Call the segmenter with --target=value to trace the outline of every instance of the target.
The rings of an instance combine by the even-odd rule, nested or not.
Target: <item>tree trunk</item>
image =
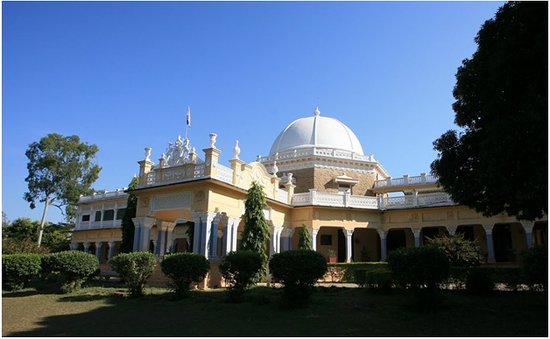
[[[49,202],[49,197],[46,197],[44,209],[41,221],[40,230],[39,228],[38,247],[42,246],[41,245],[43,235],[44,227],[44,226],[46,219],[47,214],[47,210],[49,206],[50,200]]]

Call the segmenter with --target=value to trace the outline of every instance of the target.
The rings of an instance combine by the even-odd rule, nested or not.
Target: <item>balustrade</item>
[[[379,180],[374,182],[374,187],[377,188],[394,186],[415,185],[430,183],[437,183],[437,177],[430,175],[422,175],[418,176],[410,177],[406,176],[399,178],[390,178],[383,180]]]
[[[227,183],[231,184],[232,183],[233,171],[231,168],[218,164],[217,167],[216,174],[215,178]]]

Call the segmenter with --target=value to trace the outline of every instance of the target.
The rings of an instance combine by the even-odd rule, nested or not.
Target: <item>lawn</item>
[[[387,294],[354,288],[317,288],[309,307],[293,310],[282,307],[280,301],[280,290],[263,287],[254,288],[243,303],[237,304],[228,303],[223,290],[195,291],[190,298],[172,302],[170,293],[164,289],[147,289],[147,295],[142,298],[128,298],[121,286],[104,287],[92,286],[68,295],[40,294],[33,289],[3,293],[2,336],[548,336],[548,302],[547,293],[535,292],[497,292],[487,297],[471,296],[459,291],[444,291],[440,296],[427,301],[408,291],[393,291]]]

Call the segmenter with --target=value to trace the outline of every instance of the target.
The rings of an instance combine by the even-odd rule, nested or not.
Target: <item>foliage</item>
[[[446,255],[441,249],[433,247],[416,247],[412,248],[400,248],[389,253],[388,262],[395,280],[403,287],[410,287],[415,289],[423,287],[430,289],[436,289],[438,284],[442,282],[449,276],[450,266]]]
[[[283,294],[285,300],[292,306],[299,306],[307,303],[313,290],[313,287],[317,280],[322,278],[327,271],[327,265],[325,257],[319,253],[309,250],[292,250],[273,255],[269,263],[270,271],[275,281],[279,281],[284,285]]]
[[[8,244],[8,251],[13,251],[10,245],[21,246],[21,249],[15,249],[18,253],[31,252],[41,253],[48,252],[56,252],[68,250],[70,241],[69,236],[70,229],[72,225],[62,223],[58,224],[47,223],[44,228],[42,244],[46,247],[45,251],[39,251],[36,246],[31,246],[28,242],[36,242],[38,238],[37,230],[40,226],[40,221],[34,221],[28,218],[18,218],[11,223],[7,227],[3,229],[3,238],[11,240],[3,242]],[[3,249],[3,253],[9,253],[4,248]]]
[[[40,222],[31,220],[30,218],[19,218],[15,220],[2,230],[3,234],[3,238],[7,238],[19,241],[29,239],[36,241],[37,237],[37,231],[40,225]]]
[[[99,267],[97,256],[79,251],[64,251],[46,255],[42,257],[42,266],[44,273],[56,275],[60,277],[61,286],[61,291],[65,293],[71,292],[80,288],[82,283],[89,277],[93,275]]]
[[[2,254],[30,253],[43,254],[49,253],[49,249],[46,247],[38,247],[36,241],[28,239],[22,240],[18,240],[7,238],[8,239],[3,239],[2,244]]]
[[[460,134],[453,130],[447,132],[434,142],[434,149],[438,151],[438,158],[431,164],[432,172],[439,177],[439,181],[455,202],[472,207],[486,216],[492,216],[504,212],[522,219],[534,220],[548,213],[548,141],[548,2],[508,2],[498,10],[495,18],[485,22],[475,39],[479,47],[470,59],[465,59],[456,74],[457,82],[453,92],[456,102],[452,105],[456,114],[455,123],[464,130]]]
[[[444,236],[427,239],[427,245],[441,249],[446,255],[451,266],[459,266],[466,267],[477,266],[481,264],[483,258],[480,252],[480,248],[477,242],[465,239],[463,234],[458,233],[452,236]]]
[[[268,257],[266,245],[267,241],[269,238],[269,228],[264,216],[263,210],[266,206],[266,198],[262,186],[256,182],[253,182],[248,192],[245,203],[244,224],[244,229],[242,235],[241,249],[253,251],[260,254],[262,259],[263,264],[259,274],[260,278],[265,276]]]
[[[245,250],[240,251],[230,252],[224,259],[219,268],[223,277],[229,285],[230,298],[234,301],[239,301],[246,290],[257,282],[258,273],[262,267],[262,257],[256,252]]]
[[[132,219],[136,216],[137,204],[137,197],[130,192],[136,189],[138,184],[138,177],[133,177],[131,181],[128,186],[129,193],[128,196],[126,209],[121,222],[122,234],[122,239],[120,247],[120,253],[127,253],[132,252],[133,248],[133,242],[134,238],[135,226]]]
[[[111,259],[110,264],[113,269],[120,274],[121,277],[126,284],[129,290],[131,296],[137,297],[138,296],[142,296],[145,284],[153,272],[156,265],[156,260],[154,254],[147,252],[135,252],[131,253],[122,253],[117,255]]]
[[[465,285],[467,291],[473,294],[477,294],[484,295],[490,293],[494,289],[495,285],[494,281],[487,270],[479,269],[480,268],[475,268],[470,270],[467,276]]]
[[[20,254],[2,255],[2,277],[3,287],[13,290],[21,289],[30,282],[33,277],[37,276],[40,271],[41,265],[41,259],[39,254]]]
[[[546,245],[534,247],[525,252],[522,257],[522,272],[528,284],[532,286],[539,284],[546,290],[548,286],[548,249]]]
[[[207,274],[210,268],[210,263],[203,255],[192,253],[176,253],[165,256],[161,264],[162,272],[172,280],[172,286],[175,291],[176,297],[179,298],[188,296],[189,291],[193,282],[197,283],[203,280]]]
[[[298,249],[307,250],[313,250],[312,242],[312,238],[306,226],[304,224],[300,227],[299,234]]]
[[[2,213],[2,229],[3,229],[8,226],[9,226],[10,223],[7,217],[7,215],[3,210]]]
[[[44,202],[44,211],[41,223],[43,227],[47,210],[50,205],[57,207],[63,212],[62,206],[65,206],[65,217],[69,223],[73,223],[76,216],[76,204],[80,196],[92,193],[91,184],[99,177],[100,167],[93,164],[94,157],[98,150],[97,146],[79,142],[80,138],[76,135],[65,137],[58,134],[52,133],[29,145],[25,154],[29,160],[27,165],[28,175],[25,180],[28,184],[28,191],[24,195],[25,200],[30,203],[31,210],[35,208],[37,202]],[[42,230],[40,230],[37,244],[41,245]]]

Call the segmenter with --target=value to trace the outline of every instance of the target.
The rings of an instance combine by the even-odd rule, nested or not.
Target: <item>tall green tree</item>
[[[518,218],[532,220],[548,212],[548,17],[548,2],[508,2],[498,10],[495,17],[485,22],[475,39],[478,48],[471,58],[463,61],[456,74],[457,81],[453,93],[456,100],[452,107],[456,114],[455,123],[462,128],[461,133],[451,129],[434,142],[434,149],[438,151],[438,157],[431,165],[432,172],[439,177],[439,181],[454,201],[474,208],[486,216],[490,216],[505,212]]]
[[[248,192],[245,204],[244,223],[245,223],[242,235],[241,249],[253,251],[261,255],[263,264],[260,276],[264,276],[267,270],[267,265],[268,257],[266,244],[269,238],[269,228],[264,216],[263,210],[266,206],[266,197],[262,187],[259,183],[253,182]]]
[[[137,198],[133,193],[132,195],[132,190],[136,190],[138,183],[138,177],[133,177],[131,181],[128,186],[129,195],[128,196],[126,209],[123,217],[121,222],[122,232],[122,239],[120,249],[120,253],[127,253],[132,252],[133,248],[133,243],[135,228],[132,218],[135,218],[137,209]]]
[[[311,250],[313,249],[312,242],[312,237],[309,232],[306,226],[304,224],[300,227],[299,234],[298,249],[303,250]]]
[[[22,251],[29,246],[29,242],[34,243],[35,247],[38,237],[38,229],[40,225],[39,221],[28,219],[30,218],[18,218],[6,227],[3,230],[3,239],[14,245],[11,247],[21,247]],[[69,249],[70,237],[70,233],[73,228],[71,224],[63,223],[56,224],[50,223],[46,223],[44,226],[43,238],[42,245],[46,247],[51,252],[57,252],[67,250]]]
[[[98,177],[101,168],[92,162],[98,150],[97,146],[81,142],[79,136],[64,136],[52,133],[29,145],[26,155],[29,160],[27,165],[28,175],[25,180],[28,184],[28,191],[24,195],[24,199],[30,203],[31,210],[35,208],[37,202],[45,203],[39,231],[38,244],[40,246],[49,205],[57,207],[63,212],[68,222],[74,222],[76,215],[76,205],[80,195],[87,195],[93,192],[91,185]]]

